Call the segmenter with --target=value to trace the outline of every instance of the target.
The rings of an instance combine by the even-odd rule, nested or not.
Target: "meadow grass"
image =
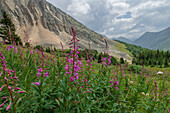
[[[126,49],[127,47],[123,44],[116,42],[115,44],[114,42],[115,48],[115,49],[121,51],[125,52],[132,57],[133,57],[132,53],[131,53]]]
[[[111,65],[110,57],[102,58],[102,62],[100,64],[93,60],[92,56],[86,53],[88,57],[87,60],[78,57],[79,51],[79,47],[76,43],[79,41],[76,37],[74,29],[72,27],[73,34],[73,38],[70,44],[72,50],[69,54],[56,52],[49,54],[45,53],[42,49],[40,50],[36,50],[31,47],[25,48],[15,45],[8,45],[0,43],[0,57],[1,61],[0,68],[1,73],[0,76],[0,112],[4,113],[8,112],[21,113],[29,112],[52,113],[57,113],[90,112],[97,113],[104,112],[123,113],[134,112],[132,113],[141,112],[141,113],[148,112],[148,113],[157,112],[161,113],[169,112],[169,92],[168,87],[169,83],[166,75],[158,76],[154,73],[148,72],[144,66],[140,71],[134,73],[130,68],[128,64],[121,65]]]

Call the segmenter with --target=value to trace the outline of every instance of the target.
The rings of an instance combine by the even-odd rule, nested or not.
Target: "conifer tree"
[[[169,67],[168,61],[169,60],[165,59],[164,67]]]
[[[102,53],[100,53],[98,57],[98,63],[101,63],[102,62],[102,58],[100,57],[102,57]]]
[[[121,56],[120,61],[121,64],[125,64],[124,60]]]
[[[13,42],[14,40],[17,45],[19,43],[21,46],[22,44],[20,37],[16,34],[15,33],[15,27],[12,21],[9,17],[7,13],[4,11],[3,10],[3,15],[2,13],[3,18],[4,19],[0,20],[0,37],[4,40],[8,41],[9,44]]]
[[[111,61],[113,65],[117,65],[118,63],[116,59],[112,56],[111,57]]]

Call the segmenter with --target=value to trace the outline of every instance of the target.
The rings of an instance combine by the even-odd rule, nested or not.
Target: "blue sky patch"
[[[118,17],[116,17],[116,19],[129,18],[133,17],[131,16],[131,12],[126,12],[126,14]]]

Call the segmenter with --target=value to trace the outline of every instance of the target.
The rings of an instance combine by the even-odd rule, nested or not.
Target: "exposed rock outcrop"
[[[17,30],[17,34],[21,37],[22,41],[26,40],[30,40],[33,45],[39,44],[44,46],[48,46],[52,45],[58,47],[56,48],[61,48],[60,43],[61,41],[63,44],[65,49],[68,48],[68,44],[72,38],[71,27],[72,26],[74,27],[77,34],[77,36],[81,41],[78,43],[84,48],[88,48],[88,43],[90,43],[92,49],[95,49],[101,52],[103,52],[105,47],[104,38],[108,41],[110,52],[110,54],[115,56],[118,57],[123,57],[127,60],[129,60],[130,56],[126,53],[115,49],[114,45],[115,41],[108,39],[107,39],[91,30],[86,27],[70,16],[46,1],[47,0],[0,0],[0,20],[2,17],[2,10],[4,10],[9,14],[13,21]],[[26,31],[29,36],[29,39],[24,39],[25,35],[24,31]],[[123,54],[124,56],[121,55]]]

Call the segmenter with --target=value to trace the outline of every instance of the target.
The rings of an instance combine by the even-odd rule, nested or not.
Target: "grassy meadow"
[[[87,56],[87,60],[78,57],[80,47],[77,44],[78,41],[82,41],[76,38],[74,29],[72,27],[73,35],[73,39],[71,40],[70,47],[72,50],[70,53],[66,53],[64,48],[61,53],[55,52],[51,52],[51,54],[45,52],[41,49],[39,50],[32,47],[22,47],[19,45],[9,45],[0,43],[0,57],[1,61],[0,68],[1,73],[0,76],[0,112],[3,113],[9,112],[10,113],[77,113],[105,113],[103,112],[112,113],[168,113],[170,108],[169,99],[169,76],[167,71],[162,75],[156,75],[157,70],[152,72],[151,68],[146,68],[143,66],[138,67],[135,65],[122,64],[116,65],[111,65],[111,56],[103,57],[101,63],[95,62],[88,52],[86,52]]]

